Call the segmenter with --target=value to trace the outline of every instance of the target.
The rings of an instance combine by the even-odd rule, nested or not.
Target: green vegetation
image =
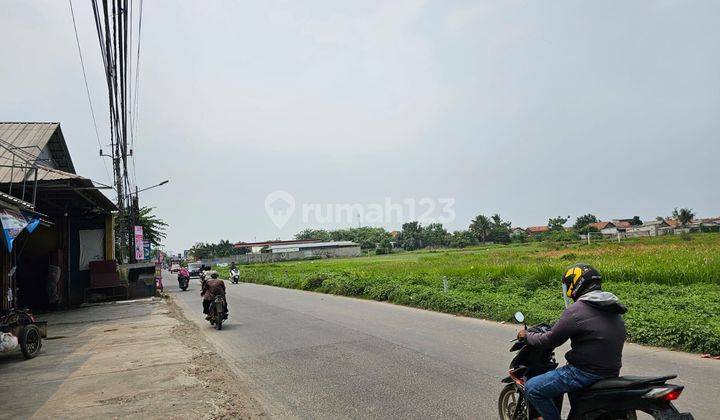
[[[459,250],[421,251],[349,259],[319,260],[241,266],[241,280],[248,282],[373,299],[438,311],[496,320],[509,320],[515,311],[523,310],[531,323],[556,320],[563,308],[560,292],[559,279],[564,267],[582,261],[596,266],[604,276],[604,289],[617,294],[630,310],[625,316],[630,341],[694,352],[720,354],[720,234],[693,234],[690,240],[683,240],[680,235],[610,243],[562,245],[550,243],[481,246]],[[447,277],[450,288],[449,293],[443,293],[442,278]],[[227,268],[220,268],[221,276],[226,274]]]

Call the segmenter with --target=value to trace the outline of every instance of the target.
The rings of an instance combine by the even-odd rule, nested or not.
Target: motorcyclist
[[[201,280],[201,295],[203,298],[203,313],[206,314],[206,318],[208,321],[211,317],[211,305],[215,298],[218,296],[225,298],[226,294],[225,285],[223,281],[218,279],[218,272],[214,272],[210,275],[210,279]],[[223,315],[223,319],[227,319],[228,311],[227,299],[225,299],[225,312]]]
[[[235,281],[235,276],[239,276],[239,271],[235,262],[233,260],[230,265],[230,274],[233,281],[234,283]]]
[[[189,272],[187,268],[183,267],[181,267],[179,271],[177,276],[180,286],[182,286],[182,279],[188,279],[189,281]]]
[[[566,308],[558,321],[547,333],[536,333],[519,330],[518,340],[526,340],[529,345],[542,348],[557,348],[570,338],[571,350],[565,354],[567,364],[555,370],[530,378],[525,385],[525,393],[527,398],[541,415],[544,420],[560,420],[560,412],[552,399],[568,392],[572,404],[574,393],[604,378],[617,377],[621,367],[622,351],[626,336],[625,325],[622,316],[626,309],[615,295],[601,290],[601,274],[590,265],[580,263],[570,267],[563,276],[563,296],[566,302]]]

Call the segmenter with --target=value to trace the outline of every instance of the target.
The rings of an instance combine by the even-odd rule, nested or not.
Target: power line
[[[137,179],[134,140],[138,130],[139,95],[140,75],[140,57],[142,26],[143,8],[144,0],[140,0],[139,5],[138,31],[137,40],[137,53],[135,63],[134,93],[133,93],[130,106],[131,110],[131,119],[130,123],[131,127],[131,143],[133,151],[132,160],[134,181],[137,186]],[[132,75],[132,67],[131,69],[131,77]]]
[[[74,30],[81,65],[84,81],[85,86],[94,128],[96,134],[96,138],[99,148],[102,149],[102,146],[99,137],[99,133],[98,129],[95,115],[88,84],[85,67],[78,34],[72,1],[73,0],[68,0],[70,8]],[[106,174],[107,178],[110,179],[109,171],[105,160],[101,158]]]

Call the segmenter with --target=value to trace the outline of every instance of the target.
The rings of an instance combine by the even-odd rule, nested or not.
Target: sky
[[[169,179],[169,184],[141,193],[141,201],[169,223],[166,248],[177,253],[199,242],[288,239],[304,228],[344,228],[362,224],[396,229],[409,220],[442,221],[449,230],[465,229],[475,215],[498,213],[516,226],[544,225],[550,217],[595,214],[601,219],[668,216],[674,207],[692,207],[699,216],[720,216],[720,1],[631,1],[580,2],[464,1],[152,1],[144,2],[141,44],[138,126],[134,148],[137,184],[141,188]],[[3,0],[0,22],[0,121],[59,121],[79,174],[111,184],[111,161],[98,157],[98,144],[88,104],[68,3],[63,1]],[[74,6],[101,143],[109,143],[107,93],[90,3],[76,0]],[[267,199],[279,197],[289,203],[279,207]]]

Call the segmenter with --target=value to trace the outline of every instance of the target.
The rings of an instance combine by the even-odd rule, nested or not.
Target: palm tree
[[[160,245],[162,240],[166,238],[166,233],[167,223],[153,214],[155,207],[142,207],[139,211],[139,225],[143,227],[143,238],[154,245]]]
[[[491,230],[491,220],[487,217],[483,215],[478,215],[470,224],[469,228],[473,233],[480,241],[484,243]]]
[[[682,226],[684,227],[694,219],[695,215],[692,209],[688,208],[680,208],[682,209],[675,208],[672,213],[672,217],[679,221]]]

